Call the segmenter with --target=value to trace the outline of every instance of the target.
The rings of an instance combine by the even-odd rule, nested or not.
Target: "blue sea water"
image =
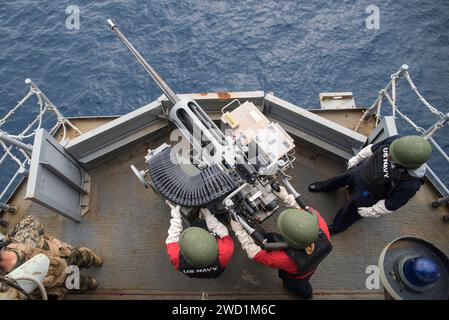
[[[379,90],[385,86],[391,73],[395,72],[404,63],[409,65],[411,74],[423,95],[443,112],[449,112],[447,93],[449,82],[449,2],[444,0],[408,1],[379,0],[311,1],[205,1],[201,0],[103,1],[72,0],[47,1],[16,0],[0,2],[0,115],[5,113],[28,91],[23,80],[30,77],[67,116],[124,114],[157,98],[162,93],[106,25],[106,18],[113,18],[130,40],[172,87],[177,92],[247,91],[252,90],[272,91],[284,99],[307,108],[319,108],[318,93],[329,91],[353,91],[357,105],[368,106],[374,101]],[[436,118],[421,106],[404,82],[399,87],[399,105],[405,113],[425,127],[430,126]],[[67,30],[66,25],[66,7],[74,4],[80,8],[80,30]],[[380,29],[366,29],[365,19],[370,15],[365,10],[371,4],[380,8]],[[438,173],[449,183],[449,166],[436,155],[431,163]],[[449,151],[449,128],[445,128],[435,136],[445,150]],[[23,126],[27,120],[27,114],[16,114],[11,125],[13,128]],[[413,130],[401,124],[402,132],[413,134]],[[0,173],[0,182],[6,179],[6,174]]]

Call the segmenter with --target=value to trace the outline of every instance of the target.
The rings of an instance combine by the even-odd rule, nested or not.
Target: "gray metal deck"
[[[148,147],[157,146],[168,139],[168,135],[138,145],[89,172],[92,178],[91,210],[84,216],[82,224],[76,224],[35,204],[21,200],[21,189],[11,202],[20,205],[18,216],[10,218],[12,224],[25,214],[34,214],[42,220],[48,233],[77,246],[85,245],[94,248],[105,260],[102,268],[82,272],[94,276],[99,282],[99,288],[88,294],[74,296],[70,298],[131,298],[135,299],[158,298],[187,298],[200,299],[206,296],[210,298],[262,298],[275,299],[295,298],[284,290],[275,270],[251,262],[243,253],[237,241],[235,253],[226,272],[217,280],[204,280],[190,279],[172,269],[165,251],[165,240],[169,223],[169,211],[162,200],[153,191],[144,189],[129,169],[129,165],[144,157]],[[367,266],[377,264],[379,254],[387,243],[400,236],[409,235],[427,238],[449,255],[449,226],[440,222],[440,216],[448,208],[430,209],[428,203],[437,196],[431,186],[425,186],[411,202],[394,214],[380,219],[364,219],[346,232],[333,238],[333,252],[321,265],[311,281],[317,298],[366,298],[379,299],[383,298],[382,290],[366,290],[365,285],[366,276],[365,271]],[[320,211],[328,223],[346,198],[344,191],[327,194],[309,194],[306,189],[309,183],[329,177],[344,171],[344,165],[315,150],[310,146],[298,140],[296,151],[297,158],[295,169],[290,171],[294,179],[294,186],[303,193],[307,202]],[[322,112],[321,115],[337,118],[348,127],[352,127],[351,116],[341,113],[341,118],[334,112]],[[263,225],[274,231],[275,216]],[[102,120],[90,119],[92,123]]]

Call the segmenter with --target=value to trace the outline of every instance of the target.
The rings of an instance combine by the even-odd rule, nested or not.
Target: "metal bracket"
[[[146,172],[144,170],[140,170],[138,169],[133,165],[131,165],[130,167],[133,172],[137,177],[139,181],[143,184],[143,185],[147,190],[149,187],[149,186],[145,179]]]
[[[36,132],[28,179],[25,199],[31,200],[75,222],[81,222],[82,217],[89,209],[89,197],[91,182],[91,177],[82,167],[48,132],[43,129],[36,130]]]

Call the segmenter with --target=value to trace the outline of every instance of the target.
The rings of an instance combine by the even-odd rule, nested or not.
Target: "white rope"
[[[17,105],[13,108],[1,119],[0,120],[0,126],[4,125],[6,122],[18,109],[19,108],[34,94],[32,90],[30,88],[30,90],[26,96],[21,100],[19,101]]]
[[[381,97],[379,100],[378,98],[377,110],[377,114],[378,116],[376,118],[376,127],[377,127],[380,117],[379,117],[381,110],[383,100]],[[381,96],[383,96],[383,92],[382,91]]]
[[[416,125],[410,118],[400,111],[398,107],[395,104],[388,92],[385,92],[384,96],[386,97],[392,108],[395,112],[396,112],[408,123],[417,131],[421,133],[425,133],[425,129]]]
[[[396,77],[393,77],[392,80],[392,84],[391,88],[392,94],[391,100],[392,100],[394,106],[396,106]],[[396,109],[395,108],[391,109],[393,110],[392,116],[395,117],[396,117],[395,113]],[[387,93],[388,95],[388,92]]]
[[[430,104],[419,92],[416,86],[413,82],[407,70],[404,74],[405,77],[412,89],[418,97],[423,104],[433,113],[441,117],[441,118],[444,117],[444,113],[441,112]]]
[[[20,166],[18,167],[23,167],[23,165],[21,161],[13,154],[5,143],[1,140],[0,139],[0,144],[4,150],[6,154],[8,154],[12,160],[13,160]]]
[[[52,135],[54,135],[54,134],[61,124],[59,121],[50,129],[49,133]]]
[[[24,150],[20,149],[19,148],[19,152],[24,156],[28,163],[31,163],[31,159],[28,153],[27,154]]]
[[[69,126],[79,134],[81,135],[84,133],[78,128],[69,120],[63,116],[63,115],[56,106],[55,106],[47,99],[46,98],[47,103],[46,106],[52,111],[53,111],[57,118],[61,125],[62,124],[64,132],[64,136],[62,140],[61,141],[65,140],[66,132],[66,127],[64,126],[68,125]]]
[[[6,122],[31,96],[36,95],[37,101],[39,108],[39,112],[32,122],[28,124],[26,128],[22,132],[18,134],[10,134],[11,137],[20,140],[31,138],[35,135],[35,131],[42,127],[43,119],[44,114],[48,111],[52,111],[55,115],[57,119],[57,123],[52,130],[62,125],[63,133],[63,137],[61,143],[66,140],[67,134],[67,126],[71,127],[74,130],[80,135],[83,135],[82,131],[78,128],[66,118],[62,114],[58,109],[51,101],[46,98],[44,94],[31,82],[30,85],[30,90],[26,96],[0,120],[0,126],[6,123]],[[31,129],[33,129],[31,133],[29,133]]]
[[[392,108],[392,116],[396,118],[396,113],[418,132],[424,134],[429,137],[439,129],[443,127],[444,123],[440,125],[434,124],[435,127],[427,134],[425,129],[419,126],[405,114],[400,111],[396,104],[396,88],[397,80],[403,75],[418,98],[430,112],[439,116],[441,120],[438,121],[443,121],[446,115],[433,106],[421,95],[407,70],[401,67],[399,71],[391,75],[391,80],[385,88],[379,92],[377,99],[369,109],[365,111],[363,116],[359,120],[356,126],[355,131],[357,132],[360,125],[367,116],[373,113],[376,115],[376,127],[381,117],[381,107],[383,98],[386,98]],[[391,91],[391,96],[388,92],[389,88]],[[373,112],[375,108],[377,110]]]
[[[34,136],[36,130],[40,129],[42,125],[43,115],[44,115],[46,111],[44,108],[44,111],[38,114],[34,120],[18,135],[12,135],[10,136],[20,140],[29,138],[33,136]],[[31,130],[34,126],[37,123],[35,122],[39,122],[36,128],[29,134],[27,134],[29,130]]]

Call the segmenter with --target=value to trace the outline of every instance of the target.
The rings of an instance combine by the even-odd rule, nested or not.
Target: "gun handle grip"
[[[271,185],[272,189],[276,191],[277,192],[281,191],[280,190],[280,186],[279,182],[275,181],[273,181]]]
[[[302,196],[299,196],[295,198],[296,201],[301,208],[307,210],[309,207],[304,201],[301,197]]]
[[[255,230],[251,233],[251,237],[259,243],[257,244],[264,246],[266,239],[265,235],[261,232],[257,230]]]

